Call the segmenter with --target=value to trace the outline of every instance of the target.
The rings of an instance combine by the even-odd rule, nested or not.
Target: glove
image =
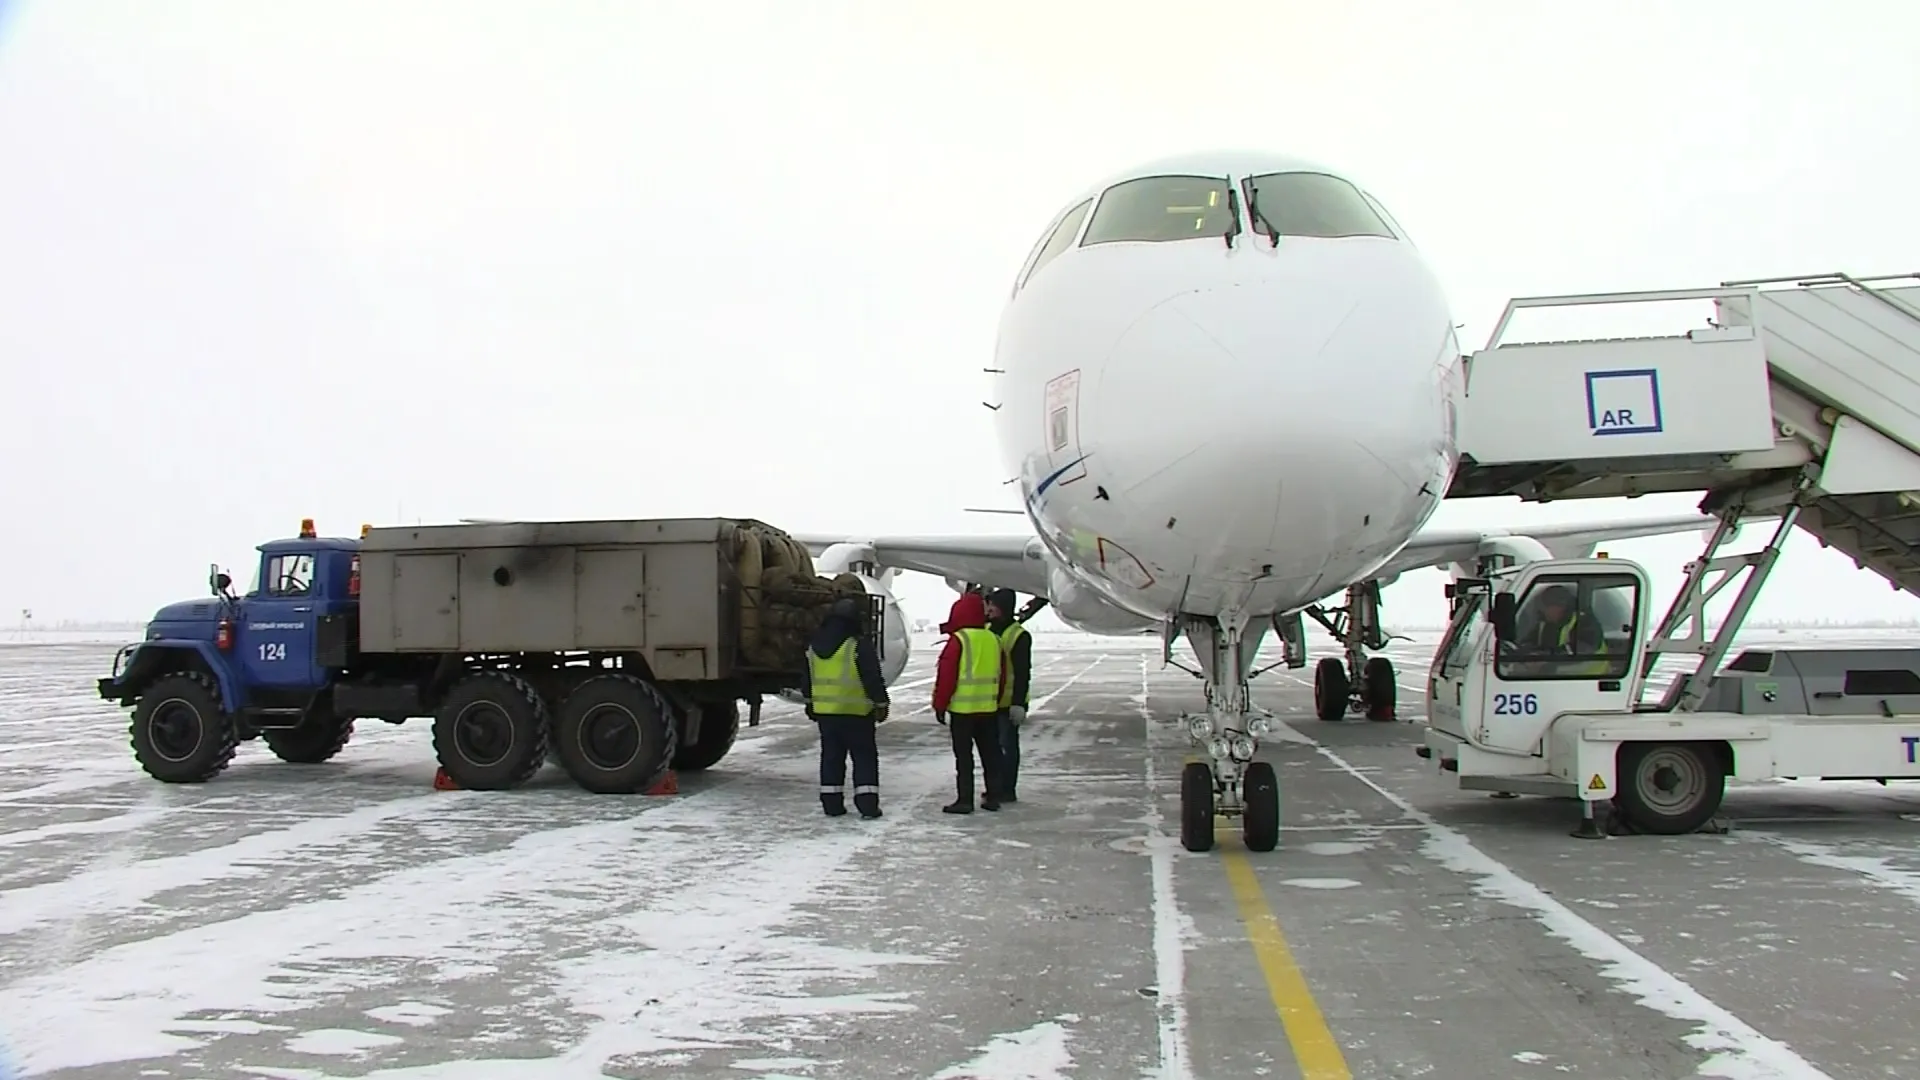
[[[1009,707],[1009,716],[1012,724],[1016,729],[1023,724],[1027,714],[1027,710],[1025,706],[1014,705]]]
[[[889,716],[889,706],[886,704],[881,704],[874,707],[870,714],[870,718],[877,724],[885,722]]]
[[[939,725],[946,726],[948,722],[946,714],[943,712],[935,712],[934,716]]]

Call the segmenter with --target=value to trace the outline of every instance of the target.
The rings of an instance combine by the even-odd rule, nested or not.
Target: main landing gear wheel
[[[160,677],[144,689],[133,711],[130,726],[131,743],[137,761],[150,776],[167,783],[202,783],[222,772],[232,760],[239,742],[233,717],[225,711],[217,688],[210,677],[197,673],[183,672]]]
[[[1247,763],[1242,780],[1243,816],[1242,826],[1244,843],[1251,852],[1270,852],[1276,848],[1279,838],[1279,798],[1276,772],[1272,765],[1264,760]]]
[[[470,790],[503,790],[517,787],[533,776],[545,762],[549,719],[542,698],[528,682],[502,671],[485,671],[466,676],[454,685],[437,710],[433,730],[433,742],[440,765],[459,788]]]
[[[1725,773],[1716,757],[1698,743],[1629,742],[1620,749],[1618,759],[1619,790],[1614,805],[1634,829],[1646,834],[1677,835],[1693,832],[1708,822],[1719,809],[1725,793]]]
[[[1215,818],[1213,773],[1208,764],[1196,761],[1185,764],[1181,776],[1181,841],[1184,848],[1191,852],[1207,852],[1213,847]]]
[[[1335,722],[1343,720],[1348,712],[1352,689],[1345,665],[1341,659],[1333,657],[1324,657],[1316,664],[1314,684],[1314,701],[1316,714],[1322,721]]]
[[[1394,720],[1397,692],[1395,673],[1391,660],[1384,656],[1375,656],[1367,659],[1364,667],[1362,681],[1368,720],[1385,722]]]
[[[673,757],[672,767],[679,772],[694,772],[709,768],[716,764],[729,752],[735,741],[739,725],[739,706],[737,701],[705,702],[692,707],[699,710],[699,724],[697,736],[692,742],[683,742]]]
[[[661,781],[677,752],[677,734],[671,704],[653,685],[632,675],[609,674],[588,679],[566,697],[555,723],[555,740],[563,767],[582,788],[598,794],[630,794],[647,791]]]

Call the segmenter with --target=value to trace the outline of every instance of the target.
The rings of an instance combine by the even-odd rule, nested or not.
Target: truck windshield
[[[1437,676],[1444,679],[1453,677],[1466,667],[1470,656],[1471,630],[1485,608],[1487,596],[1486,592],[1472,592],[1463,599],[1438,650],[1440,660]]]

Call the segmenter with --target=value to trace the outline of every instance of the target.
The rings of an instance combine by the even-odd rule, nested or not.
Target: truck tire
[[[261,739],[276,756],[288,763],[317,764],[330,760],[347,745],[354,731],[354,718],[339,718],[329,702],[323,697],[312,705],[298,726],[288,729],[268,729],[261,732]]]
[[[545,762],[549,721],[543,700],[528,682],[505,671],[486,671],[469,674],[454,685],[436,711],[433,732],[434,746],[440,765],[459,788],[471,790],[504,790],[514,788],[531,778]]]
[[[1615,807],[1635,829],[1646,834],[1677,835],[1693,832],[1708,822],[1719,809],[1725,793],[1725,775],[1717,758],[1706,744],[1691,742],[1636,742],[1622,744],[1617,757],[1618,794],[1614,798]]]
[[[196,672],[179,672],[159,677],[144,689],[131,715],[130,734],[134,756],[146,773],[166,783],[202,783],[221,773],[231,762],[239,741],[234,717],[225,710],[216,684],[209,676]]]
[[[697,738],[691,742],[683,742],[673,756],[672,766],[676,771],[693,772],[708,769],[719,762],[730,750],[736,739],[739,725],[739,702],[730,700],[725,702],[707,702],[694,706],[700,710],[700,722]]]
[[[571,692],[560,707],[554,726],[554,742],[563,767],[582,788],[598,794],[631,794],[647,791],[660,781],[675,758],[678,747],[678,734],[671,705],[655,686],[631,674],[611,673],[586,680]]]

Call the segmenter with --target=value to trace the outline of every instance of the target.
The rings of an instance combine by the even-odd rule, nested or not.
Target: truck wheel
[[[1243,840],[1248,849],[1255,852],[1272,852],[1278,844],[1280,825],[1279,793],[1275,770],[1268,761],[1249,762],[1244,771],[1241,786],[1243,805]]]
[[[160,677],[145,688],[133,711],[130,729],[133,752],[142,769],[157,780],[169,783],[202,783],[217,775],[231,763],[239,741],[234,719],[223,707],[217,686],[209,676],[194,672],[181,672]]]
[[[1719,808],[1725,793],[1725,777],[1715,757],[1700,743],[1629,742],[1622,746],[1618,755],[1619,792],[1614,799],[1616,807],[1638,831],[1651,834],[1676,835],[1692,832],[1708,822]]]
[[[698,736],[692,743],[682,743],[672,759],[672,767],[677,771],[692,772],[707,769],[718,763],[730,750],[736,739],[739,723],[739,706],[737,701],[701,703],[695,707],[701,710]]]
[[[582,788],[600,794],[629,794],[646,791],[660,781],[676,755],[678,739],[671,705],[655,687],[640,678],[624,674],[606,674],[585,681],[567,696],[555,721],[554,740],[563,767]]]
[[[503,671],[486,671],[469,675],[454,685],[435,713],[433,742],[440,765],[460,788],[471,790],[502,790],[516,787],[532,777],[545,762],[549,720],[542,699],[527,681]]]
[[[290,729],[268,729],[261,732],[261,739],[278,758],[289,763],[316,764],[330,760],[347,745],[354,731],[354,718],[341,718],[334,711],[330,702],[322,699],[312,705],[298,726]]]
[[[1343,660],[1333,657],[1324,657],[1317,663],[1314,684],[1315,711],[1320,719],[1327,722],[1335,722],[1343,720],[1347,714],[1350,700],[1351,685]]]
[[[1362,680],[1368,710],[1367,715],[1370,721],[1391,721],[1395,719],[1397,688],[1394,668],[1391,660],[1384,656],[1369,657],[1364,666]]]

